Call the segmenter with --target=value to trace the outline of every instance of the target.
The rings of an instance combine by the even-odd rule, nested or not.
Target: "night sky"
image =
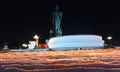
[[[104,39],[108,36],[112,36],[115,43],[120,43],[120,25],[119,27],[120,21],[120,17],[119,12],[120,14],[119,7],[120,7],[118,3],[120,2],[106,1],[106,2],[85,1],[81,0],[82,1],[76,0],[41,0],[39,1],[26,1],[8,2],[4,10],[7,12],[3,13],[3,15],[4,15],[2,20],[4,20],[0,25],[0,43],[8,42],[8,44],[13,44],[11,45],[20,44],[30,41],[28,40],[34,40],[33,37],[36,34],[40,36],[40,43],[43,43],[49,36],[49,31],[51,27],[52,23],[52,12],[54,11],[56,3],[59,5],[61,13],[62,11],[63,13],[61,24],[63,35],[80,34],[95,34],[103,36],[103,40]],[[3,7],[4,9],[4,6]]]

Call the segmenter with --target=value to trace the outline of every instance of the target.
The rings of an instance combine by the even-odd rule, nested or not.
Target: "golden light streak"
[[[4,53],[0,53],[0,62],[1,68],[5,68],[8,71],[14,70],[23,71],[32,71],[30,72],[37,70],[35,71],[40,70],[51,70],[68,69],[79,68],[83,68],[83,69],[87,67],[89,69],[93,68],[94,70],[94,68],[98,69],[101,68],[106,69],[108,68],[112,70],[120,70],[120,49],[97,49],[93,50],[78,50],[62,51],[52,51],[36,52],[12,52]]]

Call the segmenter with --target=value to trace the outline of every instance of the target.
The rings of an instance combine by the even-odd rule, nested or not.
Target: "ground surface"
[[[61,51],[52,51],[34,52],[16,52],[0,53],[0,72],[62,72],[60,71],[65,72],[120,72],[120,48],[118,49],[105,49],[87,50],[79,50]]]

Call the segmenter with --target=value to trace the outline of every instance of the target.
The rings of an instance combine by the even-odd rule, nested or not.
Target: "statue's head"
[[[56,3],[56,11],[60,10],[59,9],[59,7]]]

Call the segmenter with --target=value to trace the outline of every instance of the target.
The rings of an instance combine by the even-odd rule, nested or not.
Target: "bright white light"
[[[22,44],[23,47],[27,47],[29,45],[25,44]]]
[[[38,39],[39,38],[36,34],[34,37],[34,39]]]
[[[110,36],[106,38],[109,40],[111,40],[113,38]]]
[[[103,41],[101,36],[97,35],[66,35],[68,36],[55,37],[50,39],[48,43],[48,46],[51,48],[61,48],[72,47],[76,47],[74,48],[79,47],[80,49],[80,47],[84,48],[85,47],[95,47],[93,48],[98,47],[103,47],[104,45],[104,41]]]

